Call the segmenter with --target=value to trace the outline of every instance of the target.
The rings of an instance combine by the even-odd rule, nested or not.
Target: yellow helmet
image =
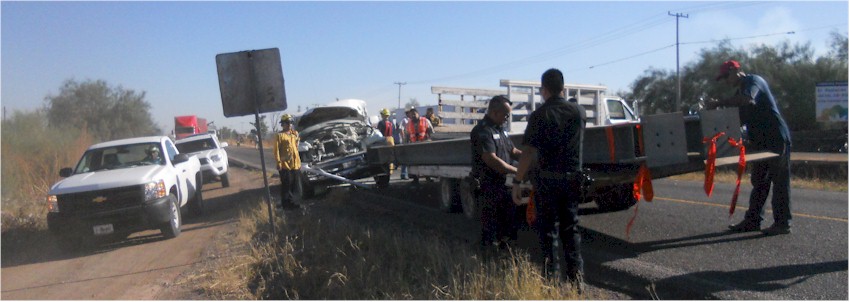
[[[293,117],[289,114],[283,114],[280,118],[280,122],[291,122],[292,118]]]
[[[390,111],[386,108],[385,108],[381,110],[380,113],[383,116],[388,116],[390,115]]]

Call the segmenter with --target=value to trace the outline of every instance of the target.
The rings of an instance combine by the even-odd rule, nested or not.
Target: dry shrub
[[[2,155],[2,208],[3,215],[2,228],[4,243],[7,236],[7,231],[15,229],[44,229],[46,225],[46,215],[45,198],[50,186],[60,179],[59,170],[63,167],[71,167],[76,163],[81,155],[93,142],[91,135],[84,130],[68,129],[55,129],[47,126],[44,116],[40,112],[28,113],[16,112],[12,118],[2,123],[2,143],[0,151]]]
[[[309,213],[277,213],[278,242],[273,241],[269,232],[268,213],[262,204],[241,219],[238,239],[251,250],[246,257],[230,257],[232,261],[217,269],[201,287],[213,299],[329,299],[333,300],[372,299],[576,299],[577,295],[566,286],[560,286],[541,277],[537,265],[530,261],[525,253],[513,253],[499,259],[483,260],[475,252],[475,246],[421,230],[413,230],[377,221],[366,221],[342,201],[346,198],[342,192],[333,191],[324,199],[316,203],[326,205],[310,207]]]

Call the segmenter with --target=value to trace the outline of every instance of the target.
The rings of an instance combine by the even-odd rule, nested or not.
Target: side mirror
[[[73,169],[71,168],[63,168],[59,170],[59,175],[64,178],[70,177],[73,173]]]
[[[221,143],[221,147],[224,148],[229,146],[230,145],[226,142],[222,142],[224,143]]]
[[[186,162],[189,160],[189,156],[186,154],[177,154],[174,158],[173,160],[173,164],[177,164],[181,163]]]

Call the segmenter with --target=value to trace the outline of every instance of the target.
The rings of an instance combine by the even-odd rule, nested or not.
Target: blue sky
[[[828,52],[829,32],[848,33],[848,2],[703,2],[681,1],[651,2],[4,2],[0,3],[1,104],[9,111],[34,109],[43,105],[45,96],[57,94],[64,80],[104,80],[111,85],[145,92],[154,119],[165,132],[173,129],[173,116],[195,114],[222,125],[244,131],[253,117],[225,118],[222,111],[215,60],[216,54],[258,49],[280,48],[289,113],[342,98],[366,99],[371,115],[381,108],[398,106],[398,81],[409,83],[402,86],[401,103],[415,97],[421,105],[436,104],[436,95],[431,94],[431,86],[465,87],[499,89],[499,79],[538,80],[541,73],[552,66],[563,70],[568,83],[608,85],[610,92],[629,89],[630,84],[648,68],[676,69],[676,41],[676,19],[667,12],[688,14],[688,19],[680,19],[681,66],[691,63],[700,49],[714,47],[717,42],[693,43],[730,38],[735,46],[772,45],[785,39],[794,43],[811,43],[818,56]]]

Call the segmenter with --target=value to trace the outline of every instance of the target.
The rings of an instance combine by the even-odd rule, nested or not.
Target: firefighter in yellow
[[[281,182],[281,202],[278,206],[284,209],[294,209],[300,207],[293,202],[300,186],[300,174],[301,162],[297,147],[300,140],[298,132],[292,129],[292,116],[288,114],[283,114],[280,119],[280,123],[282,130],[276,134],[276,138],[274,146],[274,153]]]
[[[376,124],[376,128],[385,138],[387,145],[391,146],[395,145],[393,134],[395,130],[394,124],[389,120],[390,114],[389,109],[385,108],[380,111],[382,120]],[[394,165],[390,162],[389,167],[391,173],[394,169]]]

